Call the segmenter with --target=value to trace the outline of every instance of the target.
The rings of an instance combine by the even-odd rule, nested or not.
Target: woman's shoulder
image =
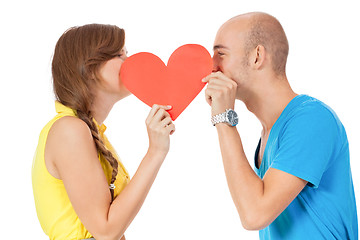
[[[83,121],[77,117],[73,116],[65,116],[55,121],[51,128],[52,132],[60,135],[65,137],[68,135],[74,136],[75,135],[77,136],[86,135],[90,134],[91,137],[91,132],[87,124]]]
[[[92,157],[92,158],[97,159],[97,153],[90,129],[85,122],[78,118],[73,116],[64,116],[57,120],[50,129],[46,143],[45,158],[45,162],[49,172],[56,178],[60,178],[61,172],[72,167],[77,167],[83,164],[87,164],[87,160]]]
[[[88,126],[85,122],[78,118],[74,116],[64,116],[54,122],[49,132],[48,141],[51,145],[52,142],[60,151],[64,148],[72,147],[83,144],[93,144],[93,140],[91,132]]]

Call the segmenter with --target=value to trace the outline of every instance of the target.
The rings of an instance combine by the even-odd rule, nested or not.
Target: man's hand
[[[233,80],[224,75],[222,72],[215,72],[217,73],[212,73],[203,79],[202,81],[208,83],[205,93],[206,100],[212,109],[212,116],[225,112],[226,109],[234,109],[237,86],[237,83]]]

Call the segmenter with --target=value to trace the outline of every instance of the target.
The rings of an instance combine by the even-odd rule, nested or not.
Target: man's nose
[[[215,61],[214,57],[213,59],[213,67],[212,72],[216,72],[221,71],[219,64],[218,65],[217,61]]]

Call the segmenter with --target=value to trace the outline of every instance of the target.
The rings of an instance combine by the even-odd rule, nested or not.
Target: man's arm
[[[220,123],[216,125],[218,133],[224,168],[230,192],[239,214],[244,228],[251,230],[256,230],[261,229],[269,225],[291,202],[301,191],[308,182],[285,172],[271,168],[267,172],[262,180],[258,177],[250,165],[245,155],[240,137],[236,127],[231,127],[224,123]],[[207,102],[212,106],[212,115],[216,115],[228,109],[234,109],[237,84],[220,72],[211,74],[202,81],[209,83],[205,92]]]
[[[250,165],[245,155],[240,137],[236,128],[221,123],[216,125],[218,133],[223,162],[229,189],[243,225],[247,230],[259,230],[264,228],[270,224],[282,212],[301,191],[308,182],[285,172],[271,168],[267,172],[262,180],[258,177]]]

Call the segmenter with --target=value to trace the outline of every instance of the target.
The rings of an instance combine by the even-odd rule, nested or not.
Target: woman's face
[[[104,91],[121,96],[121,98],[128,96],[130,93],[127,89],[122,82],[120,78],[120,69],[123,63],[127,57],[127,52],[126,47],[123,47],[120,51],[117,56],[109,60],[103,64],[100,68],[99,73],[102,79],[102,83],[101,85]]]

